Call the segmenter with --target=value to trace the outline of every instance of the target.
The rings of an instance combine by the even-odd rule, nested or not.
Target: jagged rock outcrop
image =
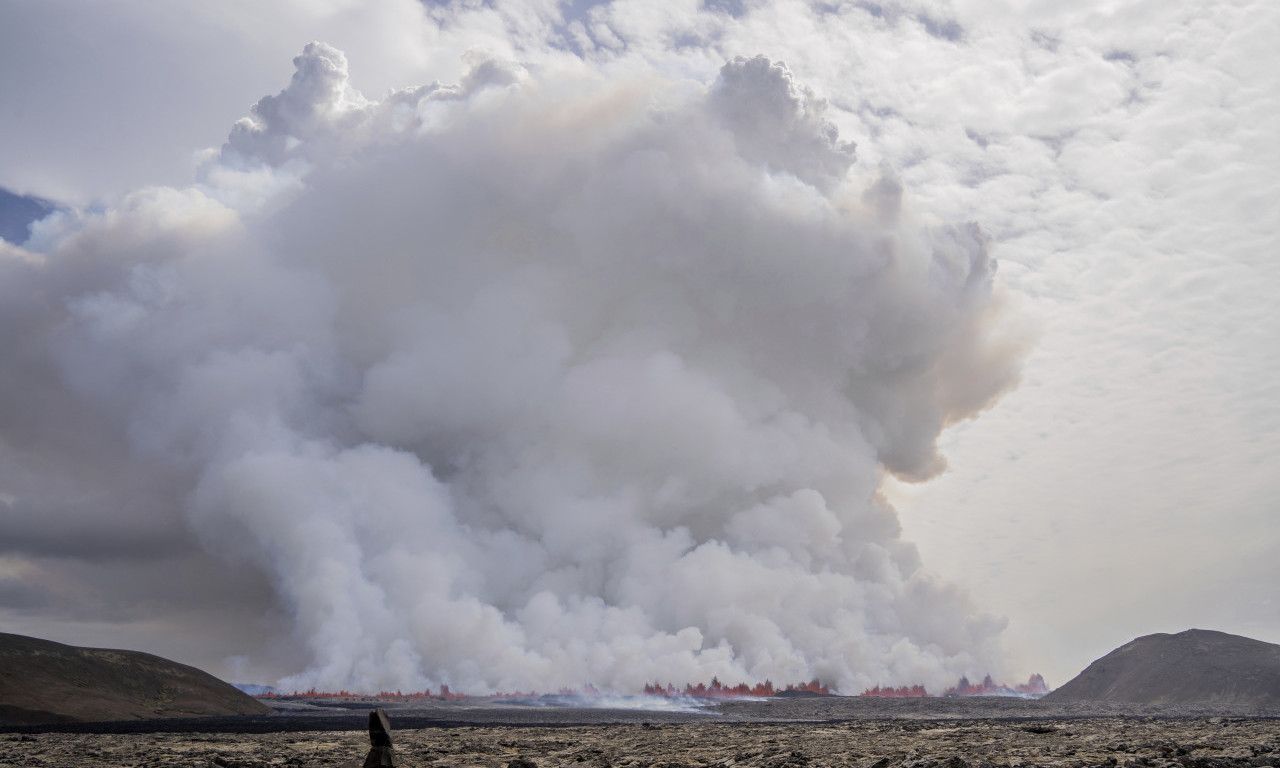
[[[363,764],[363,768],[394,768],[394,751],[390,734],[391,729],[389,719],[385,711],[380,708],[369,712],[369,732],[371,747]]]
[[[1044,697],[1041,701],[1087,701],[1153,704],[1159,705],[1194,704],[1271,707],[1280,706],[1280,645],[1215,631],[1192,629],[1176,634],[1154,634],[1138,638],[1095,661],[1075,678]]]
[[[150,654],[125,650],[84,648],[19,635],[0,633],[0,724],[28,724],[258,714],[269,713],[272,709],[204,671]]]

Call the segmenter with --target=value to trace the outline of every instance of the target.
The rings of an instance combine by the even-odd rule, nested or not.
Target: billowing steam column
[[[370,712],[369,719],[369,734],[371,747],[363,764],[363,768],[394,768],[393,757],[394,753],[390,733],[390,722],[385,710],[379,708]]]
[[[363,691],[454,687],[471,692],[574,688],[635,691],[652,682],[821,680],[848,693],[881,684],[944,687],[960,677],[1001,669],[1000,620],[975,610],[958,591],[927,576],[881,488],[885,475],[924,481],[946,469],[937,443],[945,427],[979,415],[1016,383],[1025,345],[1003,298],[989,237],[975,224],[941,225],[914,214],[891,167],[872,183],[817,96],[778,61],[736,57],[711,84],[590,71],[525,73],[516,64],[484,60],[456,87],[424,85],[370,103],[349,84],[344,54],[318,42],[306,46],[291,84],[239,121],[199,187],[150,190],[122,208],[70,217],[40,255],[0,250],[0,360],[0,529],[11,486],[34,489],[19,505],[60,510],[69,498],[110,499],[109,516],[87,501],[68,519],[192,531],[233,572],[252,565],[255,607],[270,599],[287,619],[297,665],[279,688]],[[13,420],[50,427],[13,435]],[[120,471],[83,473],[79,461]]]

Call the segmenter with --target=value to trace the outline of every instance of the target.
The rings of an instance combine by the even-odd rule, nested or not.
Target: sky
[[[1280,287],[1280,7],[1268,2],[694,2],[186,2],[11,0],[0,11],[0,629],[77,644],[149,650],[238,681],[361,688],[449,685],[477,691],[593,683],[625,691],[651,680],[824,679],[847,693],[875,684],[947,686],[961,674],[1061,683],[1132,637],[1202,627],[1280,642],[1280,313],[1273,299]]]

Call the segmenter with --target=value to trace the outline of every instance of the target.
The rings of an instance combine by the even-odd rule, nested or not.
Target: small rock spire
[[[369,733],[371,746],[362,768],[394,768],[393,758],[394,754],[392,743],[390,722],[385,710],[378,708],[369,713]]]

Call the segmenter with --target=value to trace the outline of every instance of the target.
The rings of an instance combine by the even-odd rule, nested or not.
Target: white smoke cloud
[[[788,172],[813,185],[825,190],[842,180],[855,160],[853,142],[840,142],[837,127],[825,120],[826,103],[815,96],[811,89],[796,83],[784,64],[759,55],[750,59],[739,56],[724,66],[709,99],[714,112],[735,135],[738,153],[746,159],[764,163],[773,170]]]
[[[21,363],[2,378],[4,421],[82,414],[85,434],[6,433],[5,456],[0,473],[26,504],[53,503],[55,478],[101,459],[125,471],[84,481],[92,496],[58,500],[62,519],[192,531],[203,548],[264,576],[306,659],[283,686],[363,690],[440,686],[475,691],[595,686],[625,692],[651,681],[823,680],[850,692],[875,683],[945,683],[999,668],[999,621],[973,611],[962,594],[929,578],[877,489],[884,472],[925,479],[945,467],[935,443],[944,425],[978,414],[1014,383],[1022,350],[1004,331],[988,241],[976,225],[926,226],[902,209],[899,180],[850,177],[854,150],[824,117],[824,102],[768,58],[733,59],[710,85],[643,76],[609,80],[585,71],[534,72],[475,52],[460,86],[433,84],[370,101],[349,85],[343,53],[313,42],[286,90],[261,100],[208,161],[195,188],[143,190],[104,212],[39,223],[26,252],[1,243],[0,280],[12,328],[0,350]],[[39,465],[51,482],[15,483]]]

